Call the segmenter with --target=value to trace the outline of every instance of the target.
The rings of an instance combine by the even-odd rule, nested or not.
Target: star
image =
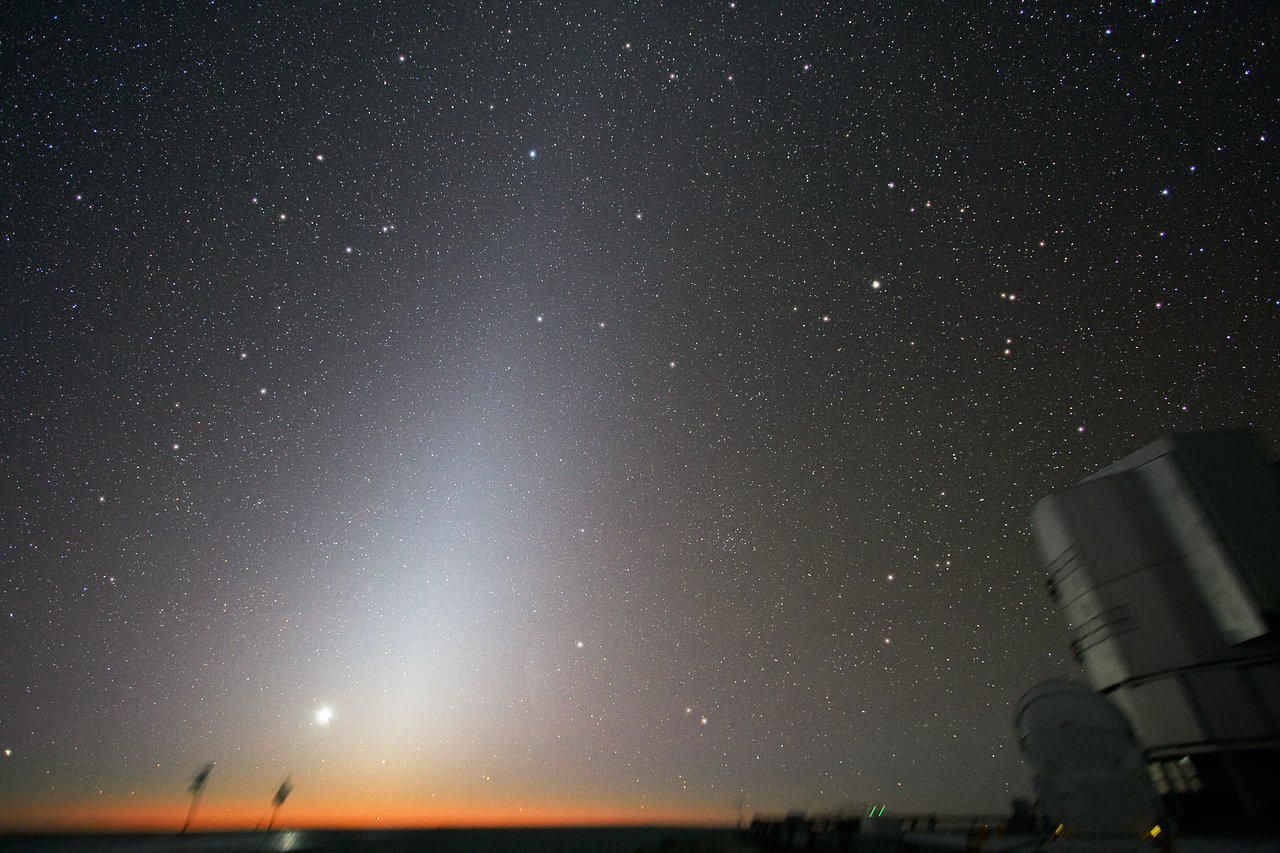
[[[538,155],[537,149],[530,149],[528,152],[528,157],[531,159],[536,159]]]
[[[316,724],[320,726],[328,726],[334,717],[334,710],[329,706],[323,706],[315,711],[314,718]]]

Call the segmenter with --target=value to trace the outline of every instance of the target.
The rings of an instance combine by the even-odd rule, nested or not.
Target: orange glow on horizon
[[[279,829],[362,829],[593,826],[631,826],[656,825],[705,826],[728,825],[724,815],[691,808],[648,808],[616,806],[560,806],[545,804],[526,806],[439,807],[396,804],[381,809],[362,804],[285,804],[276,822]],[[100,800],[69,802],[34,801],[15,804],[0,820],[0,830],[18,831],[176,832],[182,825],[188,804],[180,799],[105,803]],[[261,802],[238,801],[200,809],[190,831],[250,830],[265,825],[271,807],[265,799]]]

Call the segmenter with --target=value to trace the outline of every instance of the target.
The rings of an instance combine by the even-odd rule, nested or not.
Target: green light
[[[884,812],[886,805],[882,804],[877,815],[878,816],[882,816]]]

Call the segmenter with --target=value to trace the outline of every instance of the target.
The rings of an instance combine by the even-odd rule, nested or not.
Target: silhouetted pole
[[[188,790],[192,797],[192,801],[186,818],[180,834],[185,834],[192,823],[202,796],[203,791],[214,764],[210,762],[195,774],[189,786]]]
[[[268,832],[272,830],[279,810],[291,792],[292,786],[290,781],[291,777],[288,777],[282,782],[273,799],[273,807],[270,819],[267,828]]]

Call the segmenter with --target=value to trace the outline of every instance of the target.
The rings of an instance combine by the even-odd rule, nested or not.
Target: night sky
[[[683,820],[731,821],[736,813],[886,803],[891,811],[998,811],[1030,787],[1011,729],[1012,703],[1037,680],[1074,673],[1065,626],[1046,595],[1026,519],[1032,502],[1168,431],[1250,425],[1280,437],[1276,7],[1264,2],[1095,4],[678,2],[360,3],[12,3],[0,25],[0,400],[0,825],[180,826],[191,774],[216,761],[198,823],[255,825],[284,775],[294,776],[282,823],[410,824]]]

